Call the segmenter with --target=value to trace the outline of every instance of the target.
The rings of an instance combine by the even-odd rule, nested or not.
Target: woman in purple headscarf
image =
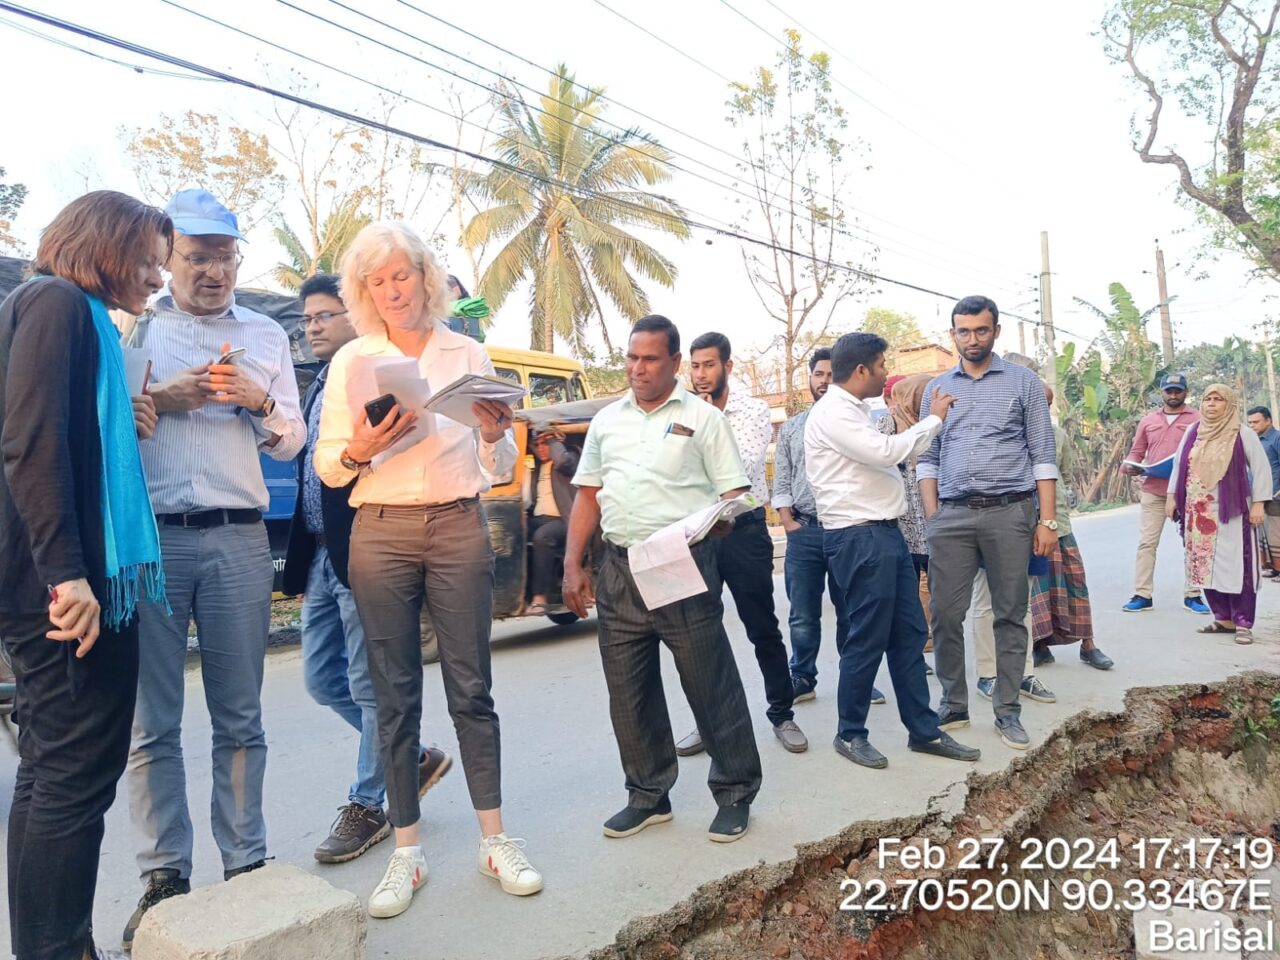
[[[1177,453],[1166,506],[1167,515],[1178,521],[1183,536],[1188,583],[1202,588],[1215,620],[1198,632],[1235,635],[1236,643],[1251,644],[1258,582],[1257,549],[1253,528],[1264,522],[1264,505],[1272,495],[1271,469],[1265,452],[1255,433],[1241,422],[1239,400],[1234,390],[1222,384],[1211,384],[1205,391],[1201,406],[1201,421],[1187,430]]]

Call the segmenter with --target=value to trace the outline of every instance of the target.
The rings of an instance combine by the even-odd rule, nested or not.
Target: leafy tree
[[[1150,115],[1134,125],[1134,148],[1142,162],[1172,166],[1178,175],[1179,190],[1210,228],[1211,250],[1233,246],[1248,255],[1263,273],[1280,280],[1280,75],[1271,46],[1280,10],[1280,0],[1118,0],[1105,15],[1103,30],[1107,52],[1113,61],[1124,64],[1152,106]],[[1189,129],[1188,123],[1200,128],[1188,141],[1204,146],[1197,151],[1178,148],[1167,128]],[[1180,115],[1168,122],[1163,114],[1171,99]]]
[[[21,244],[11,233],[13,221],[27,198],[28,188],[21,183],[6,183],[0,180],[0,249],[7,249],[15,252],[20,250]],[[0,179],[6,175],[5,167],[0,167]]]
[[[1203,391],[1210,383],[1223,383],[1234,388],[1246,406],[1267,402],[1268,392],[1265,351],[1257,345],[1238,336],[1228,336],[1219,344],[1204,343],[1179,351],[1175,359],[1175,369],[1186,373],[1193,403]],[[1276,363],[1274,350],[1271,362]]]
[[[505,241],[482,274],[477,291],[496,311],[522,281],[532,280],[529,301],[532,348],[551,351],[557,334],[581,356],[587,352],[586,332],[593,320],[603,337],[606,351],[613,352],[600,295],[604,294],[627,320],[634,321],[649,312],[649,301],[640,277],[672,288],[678,273],[674,263],[631,231],[635,227],[663,232],[684,240],[690,235],[681,207],[672,200],[645,190],[670,179],[670,152],[636,128],[615,135],[599,125],[603,89],[579,87],[566,65],[560,64],[536,110],[510,89],[494,101],[500,127],[493,147],[507,166],[495,166],[486,175],[468,177],[466,191],[483,208],[468,222],[463,234],[463,245],[473,248],[492,242]]]
[[[180,116],[161,115],[159,125],[149,128],[120,129],[119,134],[142,195],[148,202],[162,207],[180,190],[195,187],[205,188],[236,214],[243,233],[277,209],[285,189],[285,179],[279,172],[267,136],[236,125],[225,126],[219,116],[189,111]]]
[[[277,282],[288,291],[296,292],[308,277],[321,273],[337,273],[343,255],[361,229],[372,221],[370,216],[362,211],[363,196],[348,197],[344,207],[333,211],[327,216],[315,238],[315,246],[310,246],[284,221],[274,231],[275,237],[289,258],[289,262],[277,264],[272,273]]]
[[[757,67],[748,82],[731,83],[728,121],[742,136],[743,161],[738,165],[755,201],[739,226],[764,232],[772,247],[744,246],[743,256],[749,280],[766,313],[780,325],[773,342],[793,397],[787,412],[798,412],[805,393],[794,388],[804,360],[803,334],[810,333],[821,339],[840,303],[857,292],[860,277],[854,264],[841,256],[841,241],[850,225],[839,199],[847,190],[846,162],[855,149],[847,133],[847,114],[832,94],[830,56],[824,52],[803,53],[801,34],[790,29],[784,33],[785,47],[773,67]]]
[[[889,344],[886,353],[886,362],[891,365],[899,349],[919,343],[923,338],[917,319],[913,316],[882,307],[871,307],[867,311],[861,325],[861,330],[881,336]]]

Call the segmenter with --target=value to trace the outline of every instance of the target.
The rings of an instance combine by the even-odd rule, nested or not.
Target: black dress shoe
[[[266,864],[266,860],[265,859],[240,867],[224,871],[224,881],[229,881],[241,875],[263,868]]]
[[[1087,651],[1081,650],[1079,655],[1082,662],[1090,666],[1100,670],[1110,670],[1114,665],[1113,660],[1096,647]]]
[[[846,741],[837,736],[834,741],[835,748],[842,756],[862,766],[874,769],[881,769],[888,766],[888,761],[886,757],[870,744],[867,738],[861,737]]]
[[[634,835],[651,825],[669,821],[673,818],[669,798],[665,796],[652,808],[640,808],[629,805],[605,822],[603,828],[604,836],[612,838],[626,838]]]
[[[721,843],[734,842],[746,834],[748,827],[750,805],[743,800],[736,803],[720,807],[708,830],[708,839]]]
[[[938,712],[940,730],[945,731],[970,726],[970,717],[967,711],[956,711],[944,706]]]
[[[977,748],[967,747],[954,740],[949,734],[942,732],[938,740],[928,741],[908,741],[908,748],[915,752],[923,753],[954,760],[971,762],[976,761],[981,757],[981,751]]]
[[[1049,646],[1042,646],[1033,648],[1033,663],[1035,667],[1039,667],[1055,663],[1056,659]]]
[[[341,808],[339,815],[332,825],[329,835],[314,851],[315,860],[324,863],[340,863],[353,860],[390,835],[390,826],[385,813],[381,808],[370,808],[353,801]]]

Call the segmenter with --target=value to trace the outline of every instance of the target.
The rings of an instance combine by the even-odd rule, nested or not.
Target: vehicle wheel
[[[551,613],[547,614],[548,618],[554,623],[558,625],[569,625],[576,622],[580,619],[578,615],[571,611],[562,611],[564,612]]]
[[[421,636],[421,657],[424,664],[436,663],[439,659],[438,638],[424,608],[420,618]]]

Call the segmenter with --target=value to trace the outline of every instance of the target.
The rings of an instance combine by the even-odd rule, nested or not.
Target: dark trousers
[[[554,584],[555,563],[557,555],[563,551],[567,532],[565,521],[561,517],[539,516],[531,516],[529,523],[529,533],[533,549],[531,579],[532,596],[548,597]]]
[[[632,807],[652,809],[677,781],[678,761],[660,671],[659,643],[665,644],[672,652],[683,689],[711,760],[708,784],[719,806],[754,800],[762,781],[761,765],[741,680],[722,621],[721,581],[717,570],[715,546],[705,541],[690,548],[709,591],[651,611],[646,609],[632,578],[626,551],[606,544],[596,594],[602,664],[610,698],[610,713]]]
[[[437,635],[445,697],[455,729],[473,808],[483,811],[500,807],[500,728],[492,697],[490,645],[494,560],[483,512],[477,499],[439,506],[387,506],[366,504],[359,509],[352,533],[349,578],[366,638],[366,648],[377,707],[380,746],[385,772],[389,819],[394,827],[409,827],[420,820],[419,764],[423,682],[420,615],[424,601]]]
[[[839,737],[844,740],[867,736],[866,720],[870,705],[872,686],[882,658],[886,658],[900,716],[912,742],[927,742],[939,738],[938,717],[931,707],[922,652],[928,634],[919,598],[919,578],[911,555],[897,525],[872,524],[824,530],[825,552],[849,615],[850,630],[840,641],[840,674],[838,691]]]
[[[836,613],[836,641],[848,634],[849,625],[839,590],[829,568],[824,549],[824,530],[814,522],[788,534],[784,570],[784,582],[789,604],[789,627],[792,650],[790,664],[790,674],[811,684],[816,683],[817,673],[816,661],[821,643],[824,587],[829,594]]]
[[[929,574],[936,674],[942,688],[942,705],[960,713],[969,710],[964,647],[964,621],[971,601],[979,560],[985,564],[992,598],[997,674],[992,700],[995,717],[1020,715],[1019,692],[1026,662],[1029,638],[1025,623],[1029,592],[1028,570],[1036,521],[1035,501],[1029,499],[977,510],[961,504],[942,503],[926,527],[930,552]]]
[[[91,923],[105,813],[111,806],[128,757],[138,673],[137,619],[116,633],[104,630],[87,656],[77,661],[73,656],[76,645],[47,640],[44,633],[53,628],[44,615],[3,617],[0,621],[0,634],[13,665],[17,686],[15,717],[19,727],[19,762],[8,828],[8,903],[13,952],[19,960],[81,960],[91,943]]]
[[[773,547],[762,509],[740,518],[728,536],[716,541],[718,569],[733,598],[737,611],[752,644],[763,679],[768,706],[767,717],[775,726],[793,718],[793,691],[787,654],[775,610],[773,591]]]

